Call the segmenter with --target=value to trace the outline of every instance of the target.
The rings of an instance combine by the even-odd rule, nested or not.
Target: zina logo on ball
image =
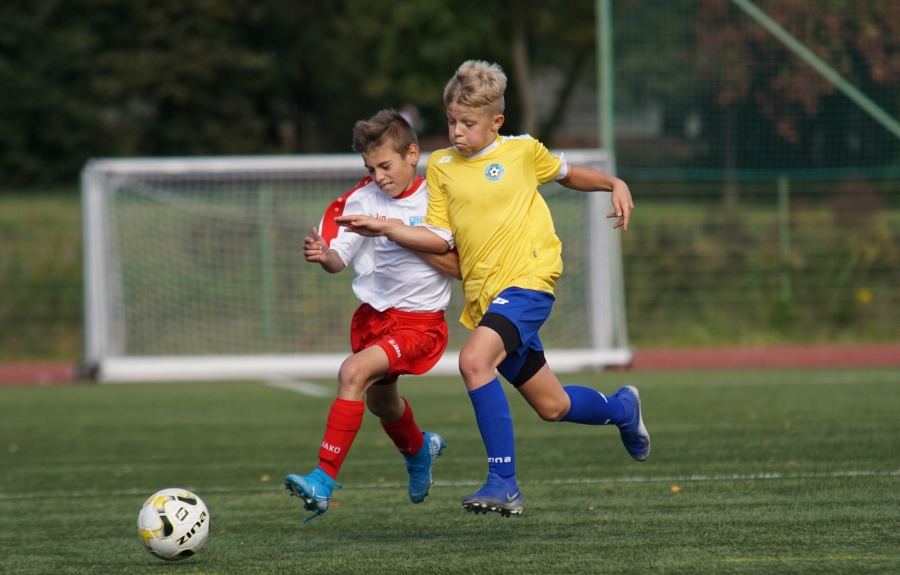
[[[199,497],[191,492],[180,488],[170,488],[159,491],[146,500],[142,507],[137,521],[140,540],[148,552],[161,559],[172,561],[185,559],[195,554],[205,544],[209,531],[210,516],[207,507]]]

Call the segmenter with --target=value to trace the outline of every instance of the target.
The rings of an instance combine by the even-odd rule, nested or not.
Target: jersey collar
[[[422,184],[425,180],[423,177],[419,176],[415,181],[412,186],[400,194],[392,198],[394,200],[398,200],[406,198],[412,195],[419,190]]]
[[[463,155],[466,159],[472,160],[476,159],[488,154],[498,147],[500,143],[501,137],[498,135],[497,139],[492,143],[483,149],[476,153],[468,156]],[[455,145],[453,150],[456,150]]]

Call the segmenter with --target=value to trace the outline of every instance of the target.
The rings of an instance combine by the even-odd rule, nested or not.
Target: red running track
[[[20,384],[45,385],[72,382],[75,378],[77,365],[72,363],[15,363],[11,364],[0,364],[0,385],[15,385]]]
[[[827,345],[745,348],[662,350],[636,350],[631,368],[635,370],[667,370],[777,368],[848,367],[900,366],[900,344],[882,344],[880,345],[852,346]]]

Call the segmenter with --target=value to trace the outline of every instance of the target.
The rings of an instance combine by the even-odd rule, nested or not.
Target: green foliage
[[[249,39],[259,32],[260,11],[252,1],[187,3],[180,0],[154,1],[78,0],[59,2],[50,0],[12,1],[0,5],[0,21],[4,21],[0,44],[0,188],[70,183],[90,156],[246,153],[267,150],[266,123],[259,107],[275,85],[273,56],[249,45]]]
[[[510,402],[516,427],[518,476],[526,510],[521,518],[473,515],[464,512],[459,500],[479,486],[485,475],[484,452],[467,395],[459,378],[404,378],[401,383],[422,427],[442,433],[449,446],[435,465],[435,484],[423,505],[408,503],[404,463],[374,417],[367,416],[342,469],[331,510],[299,529],[306,512],[280,485],[286,473],[308,472],[315,464],[330,400],[248,383],[0,388],[0,571],[8,575],[113,573],[120,574],[371,573],[375,574],[470,573],[751,574],[790,573],[894,573],[900,569],[900,526],[897,463],[889,458],[900,430],[897,371],[887,369],[597,374],[564,379],[609,393],[627,382],[641,388],[646,423],[654,441],[650,460],[639,465],[626,455],[615,428],[542,422],[511,388]],[[204,499],[211,513],[211,533],[205,548],[185,562],[167,565],[143,551],[134,521],[146,496],[170,485],[190,488]]]
[[[616,104],[621,111],[651,105],[661,112],[663,125],[659,136],[628,134],[622,125],[616,142],[619,166],[720,166],[726,168],[784,168],[883,165],[897,163],[900,141],[729,0],[620,0],[615,2]],[[753,3],[895,118],[900,110],[900,59],[896,58],[900,43],[900,4],[891,0],[848,1],[794,0],[758,0]]]
[[[786,260],[781,256],[777,209],[760,205],[764,197],[774,198],[771,186],[743,184],[742,193],[750,199],[746,205],[729,207],[713,202],[645,201],[623,240],[628,325],[631,342],[637,346],[674,346],[872,341],[896,341],[900,334],[896,311],[900,308],[896,287],[900,281],[900,213],[884,209],[870,190],[868,206],[863,205],[868,184],[852,182],[833,188],[823,183],[797,185],[791,211],[791,248]],[[691,187],[697,196],[715,196],[719,185],[671,184]],[[640,196],[643,183],[633,187]],[[656,193],[665,185],[654,183]]]
[[[244,154],[301,151],[348,151],[352,124],[384,107],[410,102],[424,106],[434,119],[442,116],[442,89],[454,69],[467,57],[503,58],[502,43],[491,36],[498,14],[469,0],[453,3],[412,0],[390,3],[367,0],[290,2],[283,0],[185,2],[181,0],[73,0],[68,2],[11,0],[0,5],[0,116],[0,190],[72,182],[89,157],[111,156]],[[430,128],[442,133],[444,122],[435,120]]]
[[[552,142],[577,87],[583,90],[595,83],[595,1],[517,0],[492,4],[470,0],[345,0],[201,0],[5,0],[0,11],[0,191],[74,184],[83,164],[91,157],[348,151],[352,124],[386,107],[419,106],[425,121],[423,140],[429,149],[446,145],[442,91],[447,80],[463,59],[476,58],[499,62],[510,75],[505,133],[522,133],[526,119],[537,115],[530,80],[541,76],[562,78],[561,85],[541,95],[543,116],[531,126],[542,139]],[[897,141],[725,0],[618,0],[614,2],[617,103],[621,109],[662,106],[665,127],[651,147],[624,134],[618,146],[620,165],[713,165],[763,167],[888,164],[896,159]],[[890,0],[816,2],[801,0],[759,4],[892,114],[897,110],[900,69],[897,58],[900,5]],[[695,124],[696,134],[685,136],[687,118]],[[591,121],[591,114],[581,111],[576,120]]]
[[[823,98],[837,89],[798,57],[780,57],[784,49],[775,37],[762,31],[758,24],[743,15],[730,0],[700,0],[698,44],[701,71],[705,77],[716,76],[716,103],[725,107],[735,102],[755,100],[763,116],[771,122],[780,137],[792,143],[799,143],[801,116],[814,117],[820,113]],[[890,0],[872,0],[865,2],[805,0],[791,2],[765,1],[757,3],[793,36],[827,62],[842,76],[856,85],[897,88],[900,84],[900,61],[892,57],[900,47],[900,9]],[[898,102],[888,102],[891,108]]]
[[[75,360],[83,353],[83,288],[80,202],[74,198],[45,196],[41,197],[5,197],[0,200],[0,279],[0,362],[37,358]]]

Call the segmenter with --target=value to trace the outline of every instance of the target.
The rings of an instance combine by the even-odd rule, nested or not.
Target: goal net
[[[348,322],[359,303],[351,290],[352,268],[334,276],[303,260],[303,238],[319,223],[326,207],[367,175],[358,155],[312,155],[288,157],[232,157],[176,159],[106,159],[89,162],[82,174],[85,249],[86,353],[84,370],[101,381],[166,381],[246,379],[252,380],[334,376],[350,351]],[[610,210],[609,193],[578,193],[552,183],[541,187],[563,245],[564,272],[559,281],[555,307],[541,334],[551,367],[559,372],[588,370],[629,363],[618,233],[604,216]],[[450,328],[449,350],[431,374],[457,374],[457,354],[469,332],[458,321],[462,308],[462,291],[456,283],[447,317]],[[568,162],[613,172],[609,156],[601,150],[565,150]]]

